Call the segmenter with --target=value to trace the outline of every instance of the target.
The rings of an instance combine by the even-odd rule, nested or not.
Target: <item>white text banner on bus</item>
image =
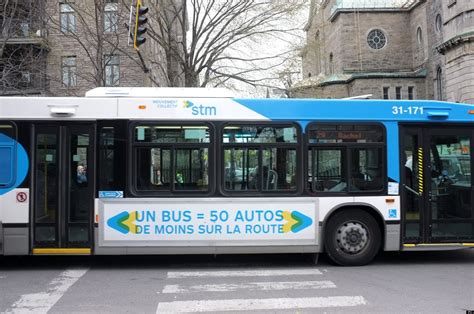
[[[284,245],[295,240],[304,240],[305,244],[316,244],[317,224],[315,203],[311,202],[298,201],[286,202],[270,201],[266,202],[256,201],[240,201],[232,202],[219,200],[202,202],[198,198],[191,201],[170,201],[150,202],[122,200],[101,200],[100,213],[100,245],[111,246],[117,246],[130,245],[134,246],[167,245],[203,245],[203,243],[226,241],[224,245],[256,245],[264,243],[278,245]]]
[[[224,120],[228,121],[233,120],[268,120],[268,118],[231,99],[217,99],[213,98],[193,99],[174,99],[130,98],[119,99],[119,117],[131,118],[130,117],[147,119],[158,118],[162,120]]]

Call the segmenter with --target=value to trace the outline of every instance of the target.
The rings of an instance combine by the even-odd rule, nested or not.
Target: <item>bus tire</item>
[[[370,263],[378,252],[381,244],[381,231],[375,219],[368,213],[362,210],[354,209],[342,210],[331,217],[326,226],[325,241],[325,250],[331,260],[340,265],[345,266],[361,266]]]

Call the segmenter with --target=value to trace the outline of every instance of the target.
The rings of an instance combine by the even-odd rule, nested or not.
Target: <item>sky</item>
[[[279,72],[286,71],[291,67],[291,72],[301,72],[301,61],[297,50],[305,44],[305,33],[303,29],[307,21],[309,10],[309,0],[305,9],[301,11],[290,19],[291,25],[285,25],[298,30],[285,34],[279,34],[270,38],[267,37],[248,41],[244,41],[227,52],[229,55],[241,57],[261,58],[272,55],[278,55],[293,50],[293,53],[285,54],[285,57],[291,60],[282,64],[283,58],[270,61],[260,61],[255,64],[255,67],[268,68],[263,71],[259,71],[251,75],[252,78],[268,77],[276,77]],[[285,87],[280,80],[267,80],[261,83],[271,86],[269,87],[254,87],[245,83],[233,80],[231,87],[239,97],[265,97],[267,94],[267,88],[271,92],[276,89]],[[244,64],[234,63],[233,66],[240,67],[244,67]],[[293,74],[296,80],[297,73]],[[190,17],[193,12],[188,12]],[[279,95],[271,95],[276,98]]]

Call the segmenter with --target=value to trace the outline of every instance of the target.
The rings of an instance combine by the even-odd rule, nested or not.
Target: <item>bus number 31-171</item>
[[[397,115],[405,115],[403,114],[412,115],[423,115],[424,111],[424,108],[422,107],[411,106],[407,107],[399,106],[393,106],[392,109],[392,114]]]

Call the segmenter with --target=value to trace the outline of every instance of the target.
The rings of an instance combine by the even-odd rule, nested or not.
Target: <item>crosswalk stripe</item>
[[[6,311],[6,313],[47,313],[55,305],[74,283],[87,273],[88,269],[71,269],[63,272],[57,277],[52,280],[44,292],[22,295],[19,300],[15,302],[10,310]]]
[[[166,294],[208,292],[227,292],[243,290],[252,291],[284,290],[287,289],[291,290],[312,289],[323,289],[336,288],[336,285],[330,281],[301,281],[299,282],[293,281],[291,282],[253,282],[237,284],[213,284],[195,285],[187,287],[182,285],[166,285],[163,289],[162,293]]]
[[[332,296],[330,297],[294,298],[249,299],[216,300],[175,301],[159,303],[157,309],[156,313],[193,313],[206,312],[229,311],[244,311],[270,310],[293,309],[324,308],[333,307],[350,307],[364,305],[368,302],[361,296]]]
[[[306,276],[311,275],[323,275],[320,271],[316,269],[276,269],[274,270],[255,270],[245,271],[241,270],[225,271],[201,271],[179,272],[168,272],[168,278],[172,279],[187,278],[212,277],[255,277],[278,276],[293,276],[302,275]]]

